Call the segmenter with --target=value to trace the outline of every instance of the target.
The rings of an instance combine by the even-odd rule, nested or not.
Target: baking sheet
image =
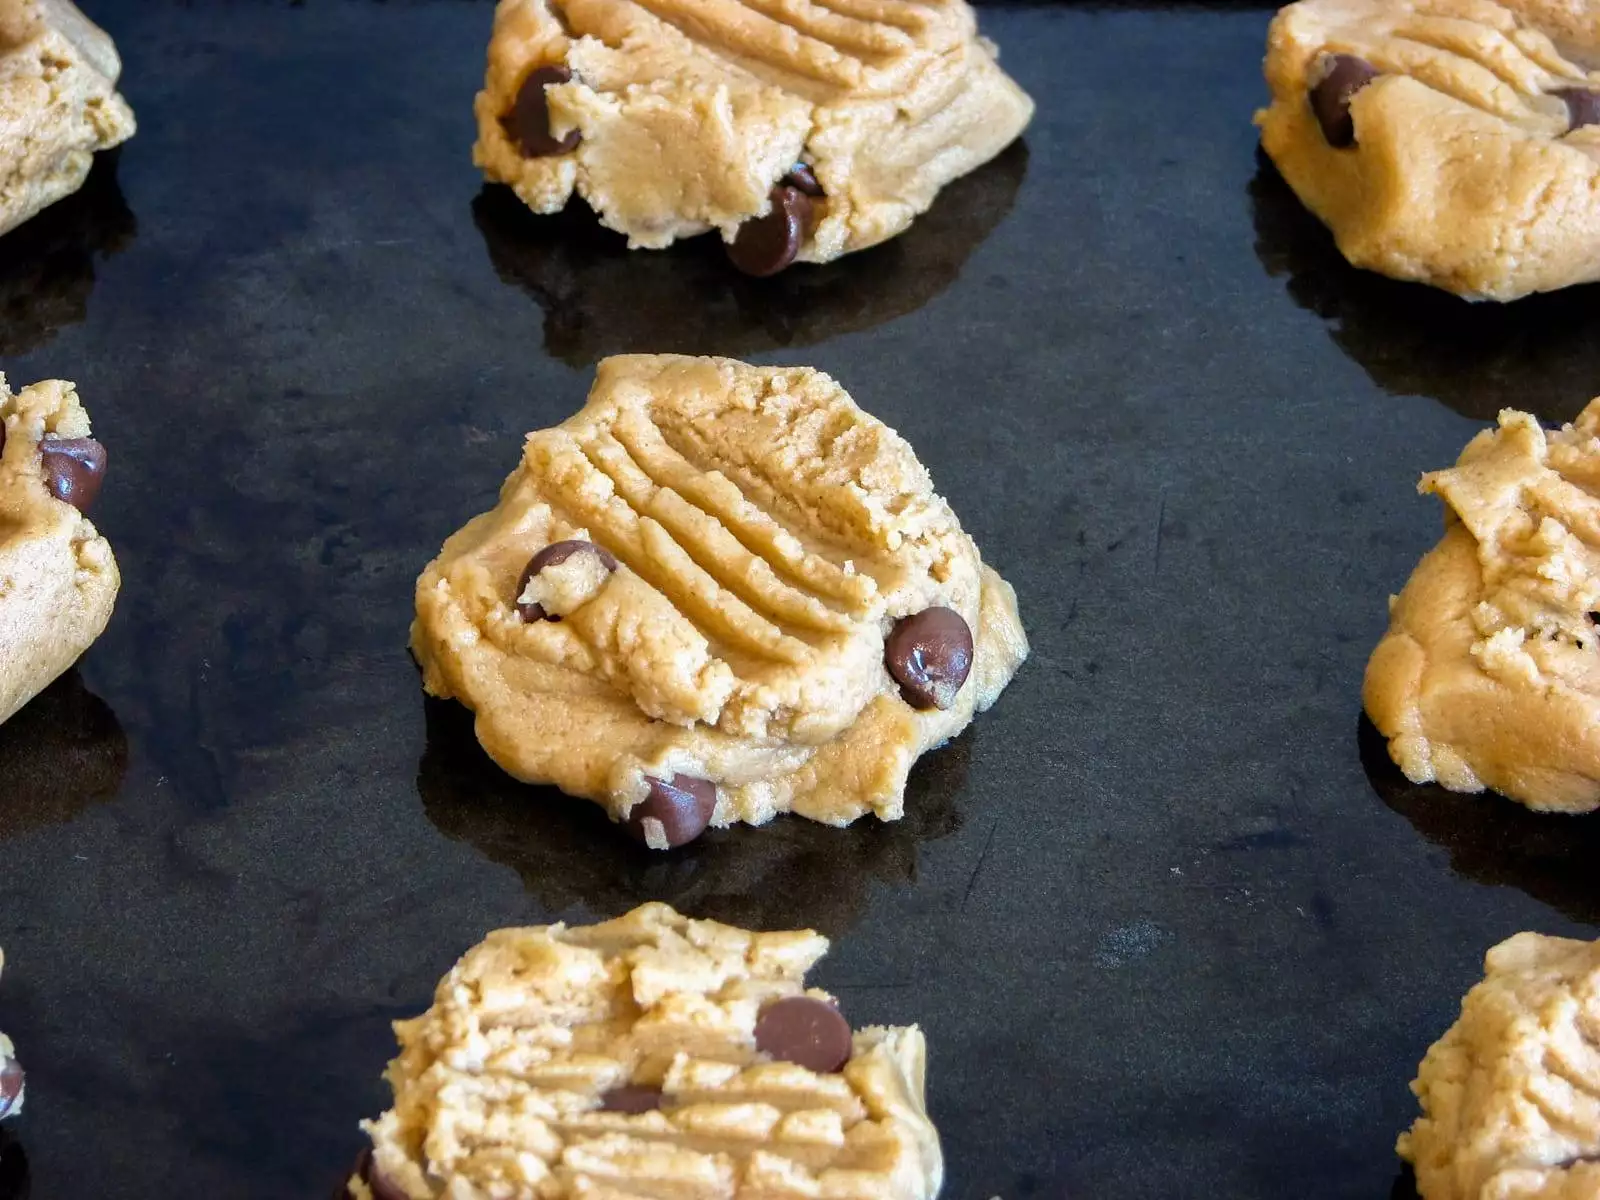
[[[765,285],[727,275],[711,245],[630,257],[578,214],[541,223],[481,184],[470,165],[471,115],[492,8],[470,0],[98,1],[91,10],[118,38],[141,131],[78,198],[0,243],[0,363],[13,381],[76,379],[111,458],[96,520],[114,544],[126,580],[112,627],[77,670],[0,733],[0,1020],[29,1067],[28,1109],[0,1142],[0,1188],[44,1198],[325,1196],[361,1144],[355,1122],[383,1107],[390,1020],[419,1011],[456,955],[497,925],[610,916],[646,898],[762,926],[814,924],[836,940],[818,975],[856,1023],[920,1021],[931,1042],[930,1100],[949,1155],[948,1198],[1406,1196],[1392,1142],[1414,1113],[1406,1084],[1495,941],[1524,928],[1593,937],[1600,922],[1599,826],[1405,785],[1359,718],[1360,674],[1396,591],[1441,524],[1413,486],[1507,402],[1569,418],[1600,385],[1596,290],[1480,310],[1351,271],[1257,156],[1252,127],[1267,9],[993,5],[982,22],[1041,109],[1023,144],[951,192],[901,241],[822,270],[796,270]],[[994,710],[914,773],[907,820],[834,832],[797,821],[722,833],[665,860],[618,842],[591,808],[509,783],[482,757],[459,710],[425,702],[405,645],[414,577],[449,531],[491,503],[526,430],[562,419],[581,402],[597,358],[619,350],[716,352],[823,367],[912,441],[990,561],[1016,585],[1035,655]]]

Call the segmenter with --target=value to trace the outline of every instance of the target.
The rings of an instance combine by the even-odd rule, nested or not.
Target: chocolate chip
[[[544,66],[531,71],[522,84],[511,112],[502,120],[507,131],[526,157],[544,157],[568,153],[576,147],[581,139],[579,131],[574,129],[558,140],[552,136],[546,87],[571,81],[571,70],[564,66]]]
[[[515,604],[523,620],[528,623],[544,620],[559,621],[561,617],[548,615],[540,603],[523,603],[520,598],[533,578],[546,568],[560,565],[577,553],[588,551],[595,553],[608,571],[615,571],[619,564],[613,555],[591,542],[579,539],[570,539],[550,544],[535,554],[525,568],[517,583]]]
[[[378,1169],[371,1148],[363,1148],[350,1174],[365,1183],[374,1200],[410,1200],[409,1195],[390,1181]],[[336,1195],[334,1200],[356,1200],[347,1180]]]
[[[46,487],[56,498],[72,505],[81,512],[86,512],[99,494],[106,465],[106,453],[103,445],[91,437],[70,439],[46,439],[40,443],[41,465]]]
[[[813,208],[811,200],[799,187],[780,184],[771,191],[771,210],[767,215],[747,222],[739,228],[734,241],[727,248],[728,257],[739,270],[751,276],[764,277],[774,275],[794,262],[809,226]]]
[[[1344,148],[1355,144],[1355,133],[1350,108],[1351,98],[1380,74],[1378,70],[1360,57],[1335,53],[1321,60],[1322,78],[1310,89],[1309,98],[1313,112],[1329,145],[1336,148]]]
[[[1565,101],[1569,115],[1569,132],[1585,126],[1600,125],[1600,91],[1581,88],[1567,88],[1558,90],[1553,93]]]
[[[601,1096],[601,1110],[629,1114],[638,1114],[659,1109],[662,1101],[662,1092],[660,1088],[629,1084],[610,1089]]]
[[[709,780],[676,773],[670,782],[653,778],[649,779],[650,789],[646,798],[631,810],[626,820],[626,827],[633,836],[647,845],[651,844],[653,828],[647,828],[646,823],[660,823],[653,831],[659,840],[664,838],[666,846],[653,845],[652,849],[675,848],[691,842],[703,833],[715,812],[717,797],[717,786]]]
[[[885,662],[891,676],[900,684],[902,697],[915,709],[950,708],[969,675],[973,659],[974,645],[970,627],[960,614],[946,607],[934,607],[901,619],[894,626],[885,643]]]
[[[796,188],[808,196],[821,199],[825,194],[810,165],[800,161],[789,171],[781,182],[786,185]]]
[[[808,996],[793,996],[774,1002],[761,1011],[755,1027],[756,1048],[774,1058],[796,1064],[818,1073],[836,1073],[851,1057],[852,1039],[850,1026],[834,1005]]]
[[[16,1060],[8,1057],[0,1060],[0,1120],[11,1115],[20,1108],[25,1089],[25,1072]]]

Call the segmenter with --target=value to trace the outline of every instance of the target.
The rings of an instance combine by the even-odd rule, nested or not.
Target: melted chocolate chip
[[[1569,115],[1569,132],[1585,126],[1600,125],[1600,91],[1581,88],[1567,88],[1558,90],[1553,93],[1565,101]]]
[[[691,842],[703,833],[715,812],[717,797],[716,785],[709,780],[676,773],[670,782],[653,778],[649,780],[650,788],[647,797],[629,812],[625,827],[635,838],[649,846],[651,830],[646,827],[646,821],[659,823],[658,834],[665,839],[668,848],[675,848]]]
[[[0,1059],[0,1120],[9,1116],[20,1107],[25,1088],[25,1072],[18,1062],[11,1058]]]
[[[772,210],[765,216],[748,221],[740,227],[734,241],[726,247],[729,258],[740,271],[755,277],[767,277],[777,273],[794,262],[810,224],[813,208],[811,200],[799,187],[780,184],[771,193]]]
[[[662,1101],[662,1092],[660,1088],[628,1084],[611,1089],[601,1096],[601,1110],[629,1114],[639,1114],[659,1109]]]
[[[548,615],[540,603],[523,603],[520,598],[533,578],[546,568],[560,565],[576,554],[582,552],[594,552],[608,571],[615,571],[619,564],[613,555],[591,542],[579,539],[571,539],[553,543],[543,548],[532,557],[522,573],[517,584],[514,602],[524,622],[531,623],[542,620],[559,621],[561,617]]]
[[[576,128],[559,139],[552,136],[546,87],[569,82],[572,76],[570,69],[564,66],[544,66],[531,71],[520,88],[512,110],[503,120],[504,127],[526,157],[545,157],[567,153],[575,149],[581,139]]]
[[[99,494],[107,461],[104,446],[93,438],[47,439],[40,443],[41,467],[46,487],[56,498],[72,505],[81,512],[86,512]]]
[[[915,709],[950,708],[969,675],[973,660],[974,646],[971,629],[959,613],[945,607],[934,607],[898,620],[885,642],[885,663],[891,675],[900,685],[902,697]]]
[[[789,171],[781,182],[786,185],[796,188],[810,197],[822,198],[825,194],[810,165],[800,161]]]
[[[755,1039],[758,1050],[776,1059],[796,1064],[818,1073],[836,1073],[851,1057],[852,1036],[849,1024],[834,1005],[808,996],[793,996],[774,1002],[761,1011],[755,1027]]]
[[[1323,60],[1323,77],[1310,90],[1309,99],[1314,114],[1329,145],[1336,148],[1345,148],[1355,144],[1355,133],[1350,108],[1351,98],[1380,74],[1378,70],[1360,57],[1334,53]]]

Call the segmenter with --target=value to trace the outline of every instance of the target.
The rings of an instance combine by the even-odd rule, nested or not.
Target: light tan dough
[[[90,424],[72,384],[61,381],[41,382],[12,395],[0,374],[0,420],[7,436],[0,457],[0,722],[67,670],[104,630],[111,614],[121,579],[110,547],[83,513],[49,493],[42,477],[39,444],[45,437],[76,438],[90,436]]]
[[[577,193],[635,248],[656,248],[715,228],[730,242],[741,223],[770,211],[770,189],[798,162],[810,163],[828,199],[818,202],[819,218],[799,251],[799,261],[824,262],[893,237],[930,206],[942,186],[993,158],[1019,135],[1032,116],[1033,103],[998,66],[996,47],[977,35],[974,14],[965,0],[854,0],[829,6],[756,0],[500,0],[496,14],[486,84],[475,101],[479,135],[473,159],[491,180],[506,183],[537,213],[556,213]],[[577,150],[553,157],[527,158],[501,125],[531,70],[561,64],[571,69],[572,82],[547,89],[552,133],[581,132]]]
[[[647,793],[650,779],[682,773],[718,784],[715,824],[762,823],[784,810],[841,826],[871,811],[889,821],[902,815],[906,775],[917,757],[953,737],[996,699],[1028,652],[1011,588],[987,567],[905,440],[860,409],[833,379],[809,368],[768,368],[711,358],[624,356],[603,360],[586,406],[562,425],[531,434],[496,507],[452,536],[418,581],[412,644],[430,694],[458,699],[477,713],[476,734],[491,757],[512,775],[597,801],[621,821]],[[975,635],[972,674],[949,709],[916,710],[902,699],[884,664],[884,638],[897,619],[939,605],[958,611]],[[587,602],[558,622],[523,623],[513,606],[522,569],[546,544],[573,538],[594,541],[623,563]]]
[[[547,926],[499,930],[468,952],[438,986],[433,1006],[423,1016],[394,1025],[402,1051],[387,1070],[395,1105],[366,1125],[378,1170],[389,1186],[412,1200],[576,1200],[581,1197],[667,1196],[698,1200],[933,1200],[944,1172],[939,1140],[924,1108],[925,1040],[916,1026],[856,1029],[850,1059],[841,1072],[821,1074],[758,1052],[753,1029],[764,1003],[801,994],[829,1001],[826,992],[805,988],[804,975],[829,947],[827,939],[810,931],[755,933],[682,916],[664,904],[648,904],[616,920],[589,927]],[[662,1108],[641,1114],[600,1111],[602,1094],[628,1084],[662,1088]],[[359,1176],[348,1182],[354,1200],[371,1200],[372,1190]]]
[[[78,190],[88,175],[95,152],[112,148],[132,137],[136,128],[133,113],[115,88],[122,66],[112,39],[90,21],[68,0],[0,0],[0,235],[21,224],[45,208]]]
[[[1595,400],[1574,423],[1557,432],[1545,431],[1531,415],[1506,409],[1496,430],[1484,430],[1468,444],[1455,468],[1424,475],[1418,490],[1438,495],[1447,503],[1445,537],[1421,562],[1400,596],[1391,601],[1391,625],[1368,664],[1364,689],[1365,708],[1408,778],[1471,793],[1488,787],[1537,810],[1585,812],[1600,806],[1600,574],[1600,402]]]
[[[1412,1086],[1424,1113],[1398,1142],[1398,1153],[1413,1164],[1421,1200],[1591,1200],[1600,1195],[1600,943],[1521,933],[1493,948],[1486,957],[1486,978],[1466,995],[1458,1021],[1428,1052]]]
[[[1350,263],[1400,279],[1421,281],[1472,299],[1503,300],[1600,279],[1600,125],[1570,131],[1567,104],[1552,92],[1562,88],[1600,88],[1600,73],[1590,74],[1582,62],[1600,63],[1600,8],[1583,0],[1520,0],[1505,6],[1486,0],[1304,0],[1281,10],[1271,25],[1265,67],[1273,104],[1256,115],[1265,150],[1306,206],[1327,225]],[[1350,101],[1357,143],[1344,149],[1329,146],[1307,100],[1310,85],[1328,54],[1355,54],[1383,72]]]

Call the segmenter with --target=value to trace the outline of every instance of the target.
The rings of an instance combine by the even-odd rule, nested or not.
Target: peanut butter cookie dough
[[[1401,279],[1421,281],[1471,299],[1502,300],[1600,279],[1600,73],[1589,68],[1600,64],[1600,9],[1572,0],[1302,0],[1281,10],[1271,25],[1265,67],[1273,104],[1257,115],[1263,146],[1302,201],[1329,227],[1351,264]]]
[[[649,846],[662,849],[692,840],[709,824],[762,823],[787,810],[840,826],[871,812],[888,821],[902,816],[906,775],[917,757],[953,737],[994,702],[1028,652],[1011,588],[986,565],[905,440],[866,413],[827,375],[805,368],[759,368],[724,359],[626,355],[603,361],[586,407],[562,425],[531,434],[496,507],[453,535],[418,580],[412,642],[429,693],[457,699],[475,711],[477,736],[489,755],[512,775],[597,801]]]
[[[1506,410],[1496,430],[1482,432],[1469,443],[1454,468],[1424,475],[1418,490],[1438,495],[1447,503],[1445,537],[1420,563],[1400,596],[1391,602],[1391,625],[1368,664],[1364,689],[1366,711],[1389,743],[1390,755],[1413,782],[1436,781],[1455,791],[1495,790],[1536,810],[1586,812],[1600,806],[1600,460],[1600,401],[1594,401],[1571,426],[1548,432],[1529,414]]]
[[[104,447],[90,436],[90,425],[72,384],[61,381],[41,382],[13,395],[0,374],[0,721],[4,721],[69,667],[105,629],[121,581],[111,548],[83,513],[98,493],[106,462]]]
[[[0,235],[21,224],[41,210],[78,190],[88,175],[95,152],[112,148],[132,136],[136,127],[132,111],[115,89],[122,65],[112,40],[68,0],[0,0]]]
[[[402,1052],[387,1069],[394,1107],[365,1126],[372,1143],[346,1186],[349,1200],[425,1200],[448,1196],[575,1200],[580,1197],[670,1196],[693,1200],[855,1198],[875,1200],[933,1200],[944,1176],[939,1140],[924,1108],[925,1039],[915,1026],[851,1029],[830,996],[804,986],[804,974],[827,952],[828,939],[809,931],[757,933],[682,916],[664,904],[648,904],[616,920],[589,927],[547,926],[499,930],[468,952],[438,986],[433,1005],[423,1016],[394,1025]]]
[[[997,49],[977,34],[974,14],[965,0],[875,0],[828,7],[712,0],[500,0],[495,20],[486,85],[475,102],[479,133],[473,159],[491,180],[506,183],[537,213],[557,212],[577,193],[635,248],[655,248],[714,229],[720,231],[736,266],[755,275],[769,275],[796,261],[825,262],[894,237],[930,206],[941,187],[994,157],[1020,134],[1032,116],[1033,103],[997,65]]]
[[[1587,1200],[1600,1194],[1600,944],[1522,932],[1492,949],[1486,957],[1486,978],[1468,993],[1455,1026],[1428,1051],[1413,1087],[1424,1113],[1398,1142],[1397,1151],[1414,1165],[1421,1200]]]

